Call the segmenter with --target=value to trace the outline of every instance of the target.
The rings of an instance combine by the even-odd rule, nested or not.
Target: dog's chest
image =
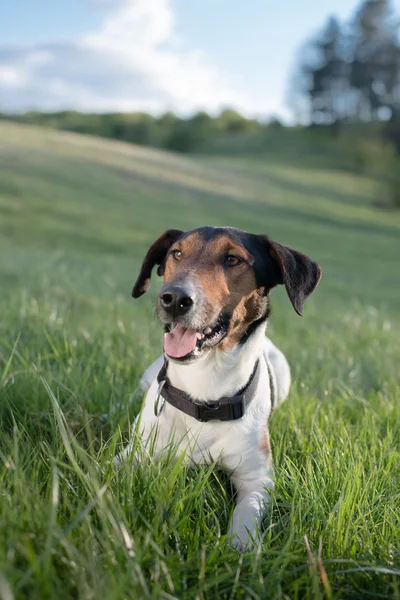
[[[249,428],[248,419],[245,418],[235,422],[230,422],[210,421],[206,423],[201,423],[168,405],[166,408],[165,420],[162,426],[175,431],[174,438],[180,440],[179,445],[181,450],[186,452],[189,458],[198,463],[207,463],[220,460],[224,455],[224,461],[231,455],[239,460],[241,455],[246,447],[249,434]]]
[[[250,448],[254,451],[259,445],[262,433],[266,426],[269,407],[269,396],[263,388],[263,378],[258,390],[244,417],[235,421],[212,421],[201,423],[165,402],[163,412],[158,416],[157,423],[160,434],[164,440],[171,439],[178,443],[180,452],[185,452],[188,458],[199,464],[223,460],[224,464],[234,469],[247,457]],[[152,390],[150,390],[149,399],[151,403]]]

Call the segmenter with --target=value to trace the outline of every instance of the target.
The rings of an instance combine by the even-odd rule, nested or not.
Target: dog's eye
[[[228,255],[225,259],[225,264],[229,266],[235,266],[239,265],[242,261],[236,256],[232,255]]]
[[[171,253],[174,259],[178,261],[182,258],[182,252],[180,250],[176,249],[177,250],[173,250]]]

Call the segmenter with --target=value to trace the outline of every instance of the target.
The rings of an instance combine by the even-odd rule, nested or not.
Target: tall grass
[[[6,598],[283,598],[400,598],[399,383],[399,218],[373,208],[373,181],[347,174],[236,158],[191,160],[79,137],[0,125],[0,205],[1,250],[0,277],[0,598]],[[283,290],[274,292],[269,335],[286,353],[292,366],[294,384],[288,401],[272,416],[271,431],[277,485],[263,526],[262,545],[241,556],[229,547],[225,535],[235,499],[229,480],[215,465],[193,469],[174,459],[173,451],[157,463],[144,452],[141,466],[134,470],[131,458],[116,472],[109,462],[125,443],[142,401],[137,384],[142,371],[160,352],[161,332],[154,315],[155,281],[151,292],[134,304],[129,292],[146,246],[167,226],[187,228],[209,223],[227,224],[269,233],[273,238],[309,253],[324,267],[324,280],[307,303],[303,320],[293,312]],[[140,173],[140,163],[147,164],[148,174]]]

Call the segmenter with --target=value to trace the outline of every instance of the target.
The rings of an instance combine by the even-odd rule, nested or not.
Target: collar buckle
[[[244,394],[240,401],[223,403],[219,402],[213,403],[195,403],[196,411],[195,418],[201,422],[207,422],[211,420],[217,419],[221,421],[230,421],[239,419],[243,417],[246,411],[246,404]]]

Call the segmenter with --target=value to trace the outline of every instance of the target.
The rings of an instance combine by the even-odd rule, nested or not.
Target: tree
[[[353,53],[350,72],[350,84],[358,92],[357,117],[363,120],[377,120],[386,112],[386,116],[390,116],[396,101],[396,94],[399,81],[400,57],[400,51],[398,39],[399,22],[393,15],[389,0],[366,0],[357,11],[353,24]]]
[[[219,130],[224,133],[247,133],[257,131],[260,127],[259,123],[255,120],[247,119],[234,110],[227,108],[220,113],[219,117],[216,118],[216,124]]]
[[[343,58],[343,35],[339,22],[333,16],[328,22],[320,37],[316,42],[316,49],[319,63],[311,72],[311,83],[309,91],[313,115],[313,119],[323,123],[333,124],[345,116],[345,103],[344,98],[348,89],[347,64]]]
[[[334,124],[347,116],[346,107],[346,100],[349,93],[348,70],[348,63],[345,59],[345,37],[340,24],[336,18],[331,17],[318,35],[303,46],[300,64],[293,80],[295,86],[292,92],[292,98],[296,105],[296,113],[304,100],[308,106],[308,118],[311,123],[322,124]]]
[[[320,33],[313,39],[303,46],[299,62],[294,76],[291,94],[292,106],[296,115],[301,114],[307,109],[309,122],[324,125],[335,123],[345,119],[372,121],[391,117],[400,108],[400,66],[399,21],[394,15],[389,0],[364,0],[347,26],[342,25],[332,16]]]

